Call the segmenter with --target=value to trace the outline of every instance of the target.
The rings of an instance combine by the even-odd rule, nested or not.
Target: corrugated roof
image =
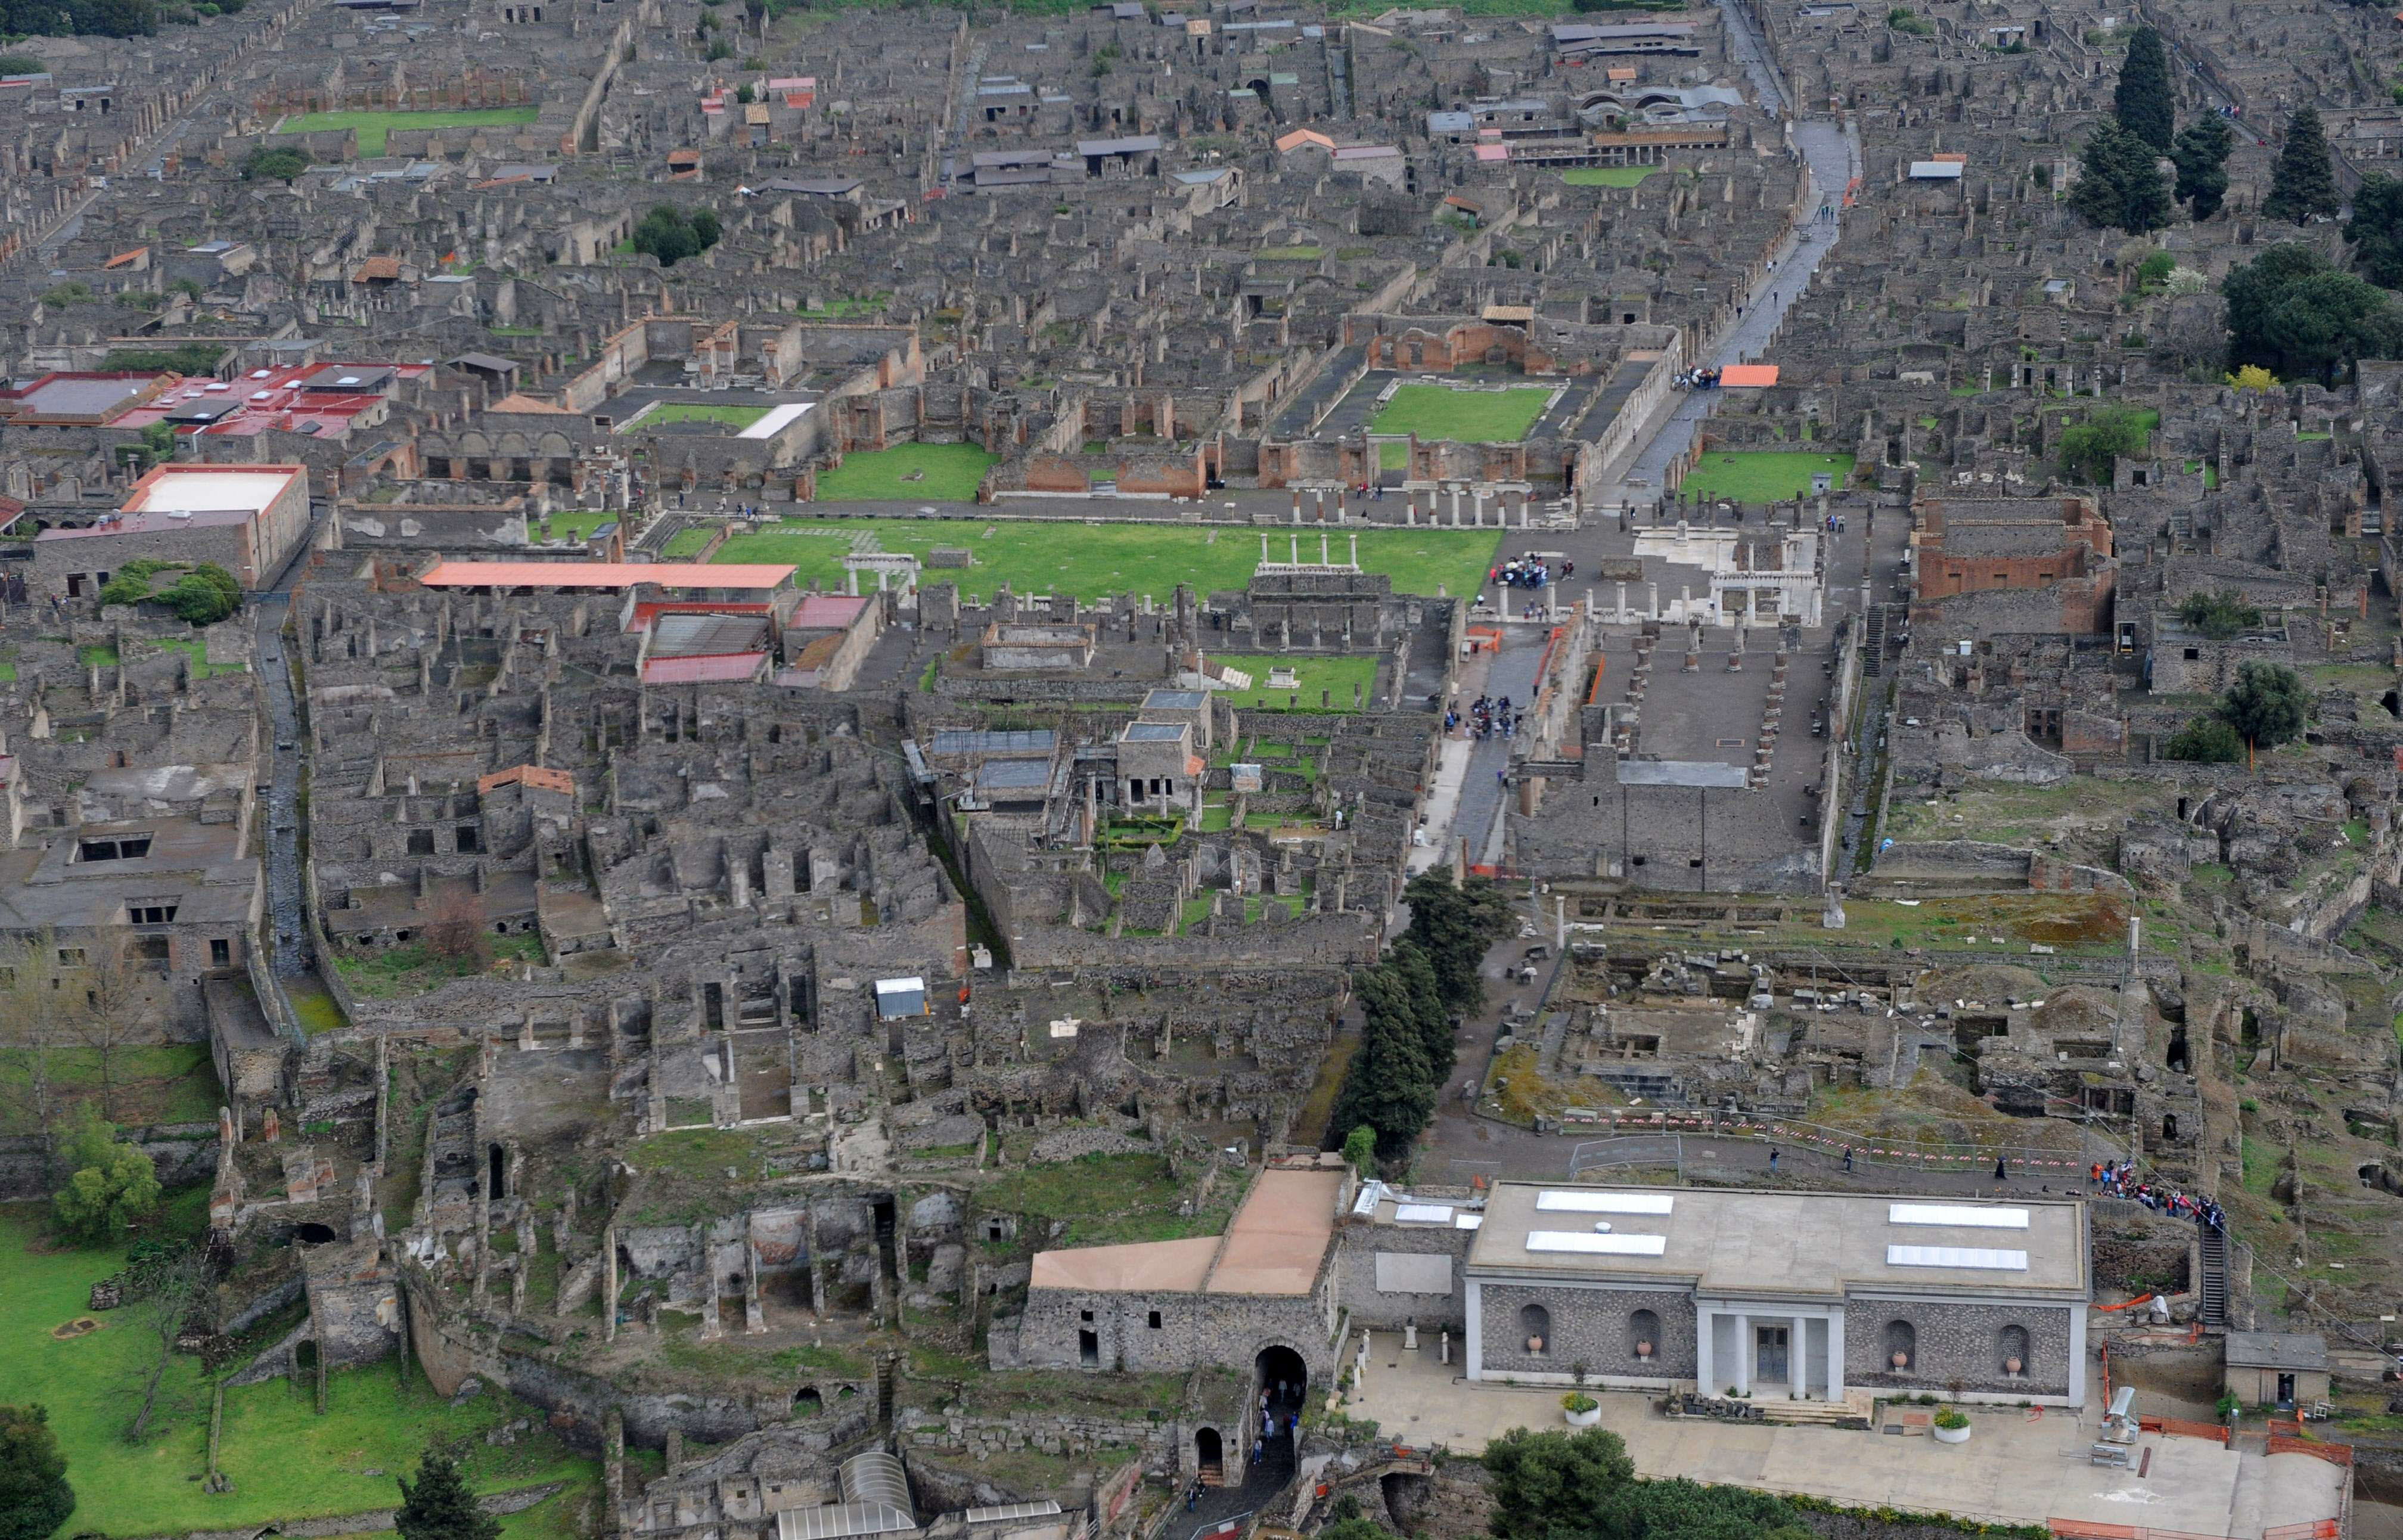
[[[641,584],[681,590],[746,589],[764,590],[784,586],[797,569],[792,564],[621,563],[585,562],[444,561],[439,561],[417,580],[427,587],[532,587],[622,589]]]
[[[765,665],[768,656],[765,652],[650,659],[644,663],[643,683],[665,685],[740,682],[755,677]]]

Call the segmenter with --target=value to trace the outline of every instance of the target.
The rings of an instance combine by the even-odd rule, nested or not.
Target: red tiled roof
[[[400,266],[396,257],[380,255],[368,257],[354,271],[350,281],[356,283],[382,280],[397,280],[400,276]]]
[[[534,788],[573,795],[575,783],[573,776],[567,771],[531,765],[521,765],[479,778],[477,785],[479,795],[514,784],[521,784]]]
[[[104,270],[112,270],[133,262],[146,255],[148,248],[145,246],[137,246],[110,257],[104,264]]]

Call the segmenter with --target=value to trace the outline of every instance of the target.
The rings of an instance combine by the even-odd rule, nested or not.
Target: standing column
[[[1704,1395],[1715,1394],[1716,1390],[1713,1373],[1714,1346],[1715,1312],[1697,1304],[1697,1349],[1696,1370],[1698,1394]]]
[[[1844,1396],[1843,1370],[1844,1357],[1844,1319],[1842,1310],[1837,1309],[1830,1312],[1827,1325],[1827,1364],[1825,1376],[1827,1399],[1831,1402],[1840,1402]],[[2081,1310],[2074,1312],[2082,1317]]]
[[[1456,528],[1461,526],[1461,490],[1456,484],[1450,489],[1452,525]]]
[[[1788,1360],[1789,1390],[1794,1398],[1808,1399],[1810,1386],[1808,1347],[1809,1318],[1798,1315],[1794,1318]]]
[[[1748,1314],[1738,1313],[1735,1318],[1736,1374],[1734,1383],[1739,1395],[1748,1394],[1752,1387],[1752,1372],[1757,1349]]]
[[[1481,1284],[1472,1279],[1465,1283],[1466,1299],[1464,1359],[1466,1379],[1474,1382],[1481,1379]]]

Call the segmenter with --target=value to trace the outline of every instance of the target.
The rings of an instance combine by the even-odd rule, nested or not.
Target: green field
[[[359,153],[366,158],[384,155],[388,132],[395,131],[529,125],[538,117],[538,108],[530,106],[444,111],[344,111],[310,114],[285,119],[278,130],[284,132],[311,132],[345,129],[356,129]]]
[[[536,540],[543,538],[543,526],[547,525],[550,539],[581,542],[601,525],[618,521],[621,515],[608,510],[576,508],[564,508],[539,517],[533,521],[535,526],[530,532]]]
[[[1855,461],[1851,454],[1822,454],[1807,452],[1748,451],[1706,452],[1681,484],[1680,490],[1695,500],[1729,499],[1747,504],[1759,504],[1808,496],[1813,473],[1833,472],[1838,490],[1847,485]]]
[[[104,1089],[101,1056],[90,1047],[60,1047],[47,1050],[47,1065],[52,1095],[61,1108],[90,1103],[113,1122],[128,1127],[176,1123],[214,1124],[222,1096],[206,1045],[190,1044],[118,1047],[112,1053]],[[31,1106],[32,1069],[22,1051],[14,1051],[0,1066],[0,1135],[38,1132]]]
[[[1620,166],[1617,167],[1578,167],[1566,169],[1562,173],[1563,182],[1572,186],[1600,186],[1624,188],[1636,186],[1646,177],[1660,172],[1661,168],[1655,166]]]
[[[701,403],[660,402],[630,421],[620,431],[639,431],[644,428],[680,423],[705,423],[724,425],[739,430],[749,427],[770,414],[767,407]]]
[[[1291,704],[1302,711],[1353,712],[1353,688],[1357,686],[1365,703],[1371,699],[1378,659],[1365,657],[1324,658],[1320,657],[1212,655],[1212,660],[1237,668],[1252,675],[1255,687],[1249,690],[1217,692],[1238,708],[1284,708]],[[1270,688],[1267,684],[1272,668],[1293,668],[1299,680],[1293,688]],[[1327,692],[1327,705],[1321,706],[1321,691]]]
[[[1439,385],[1406,384],[1398,387],[1368,425],[1372,434],[1415,434],[1422,439],[1464,442],[1513,442],[1523,438],[1540,416],[1550,395],[1550,386],[1514,387],[1499,393],[1457,391]]]
[[[316,1416],[312,1394],[283,1380],[226,1392],[219,1464],[234,1483],[228,1494],[203,1493],[209,1404],[198,1357],[177,1355],[169,1367],[152,1432],[140,1445],[124,1438],[149,1362],[137,1310],[96,1313],[100,1329],[62,1340],[52,1329],[86,1315],[90,1285],[122,1266],[121,1251],[49,1250],[36,1206],[10,1205],[0,1214],[0,1404],[43,1404],[66,1460],[78,1505],[62,1533],[139,1535],[258,1526],[300,1518],[367,1511],[396,1504],[396,1474],[410,1471],[429,1438],[466,1438],[467,1470],[479,1491],[511,1490],[556,1480],[592,1483],[598,1463],[572,1452],[545,1429],[542,1412],[493,1389],[454,1409],[413,1370],[404,1386],[392,1361],[332,1377],[327,1415]],[[510,1447],[486,1446],[478,1435],[495,1422],[532,1414],[535,1429]],[[554,1499],[510,1526],[528,1540],[557,1522]]]
[[[885,450],[847,454],[840,467],[817,475],[816,498],[825,502],[890,500],[926,502],[972,502],[985,471],[1000,458],[973,444],[908,444]],[[924,473],[919,480],[904,479],[916,473]]]
[[[926,569],[920,581],[957,581],[965,591],[991,597],[1006,580],[1017,594],[1064,591],[1089,602],[1126,591],[1166,600],[1180,580],[1199,593],[1245,587],[1261,556],[1256,531],[1191,529],[1160,522],[1097,524],[965,520],[829,519],[799,520],[728,540],[713,560],[724,562],[792,562],[798,584],[840,591],[852,534],[873,530],[885,549],[924,555],[936,547],[966,548],[975,562],[969,569]],[[1453,597],[1477,592],[1499,543],[1496,530],[1361,529],[1357,547],[1364,569],[1391,576],[1396,591],[1433,595],[1439,584]],[[1289,559],[1288,531],[1269,533],[1271,559]],[[1348,531],[1329,532],[1331,552],[1340,561],[1347,549]],[[1304,560],[1317,560],[1317,535],[1302,532]]]

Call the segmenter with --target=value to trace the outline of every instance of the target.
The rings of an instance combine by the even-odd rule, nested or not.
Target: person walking
[[[1995,1168],[1994,1178],[1998,1181],[2008,1181],[2006,1158],[1998,1157]]]
[[[1854,1171],[1854,1151],[1850,1145],[1846,1145],[1843,1151],[1842,1159],[1842,1170],[1848,1173]]]
[[[1771,1146],[1769,1155],[1769,1170],[1771,1174],[1775,1174],[1778,1171],[1779,1159],[1779,1151],[1776,1146]]]

